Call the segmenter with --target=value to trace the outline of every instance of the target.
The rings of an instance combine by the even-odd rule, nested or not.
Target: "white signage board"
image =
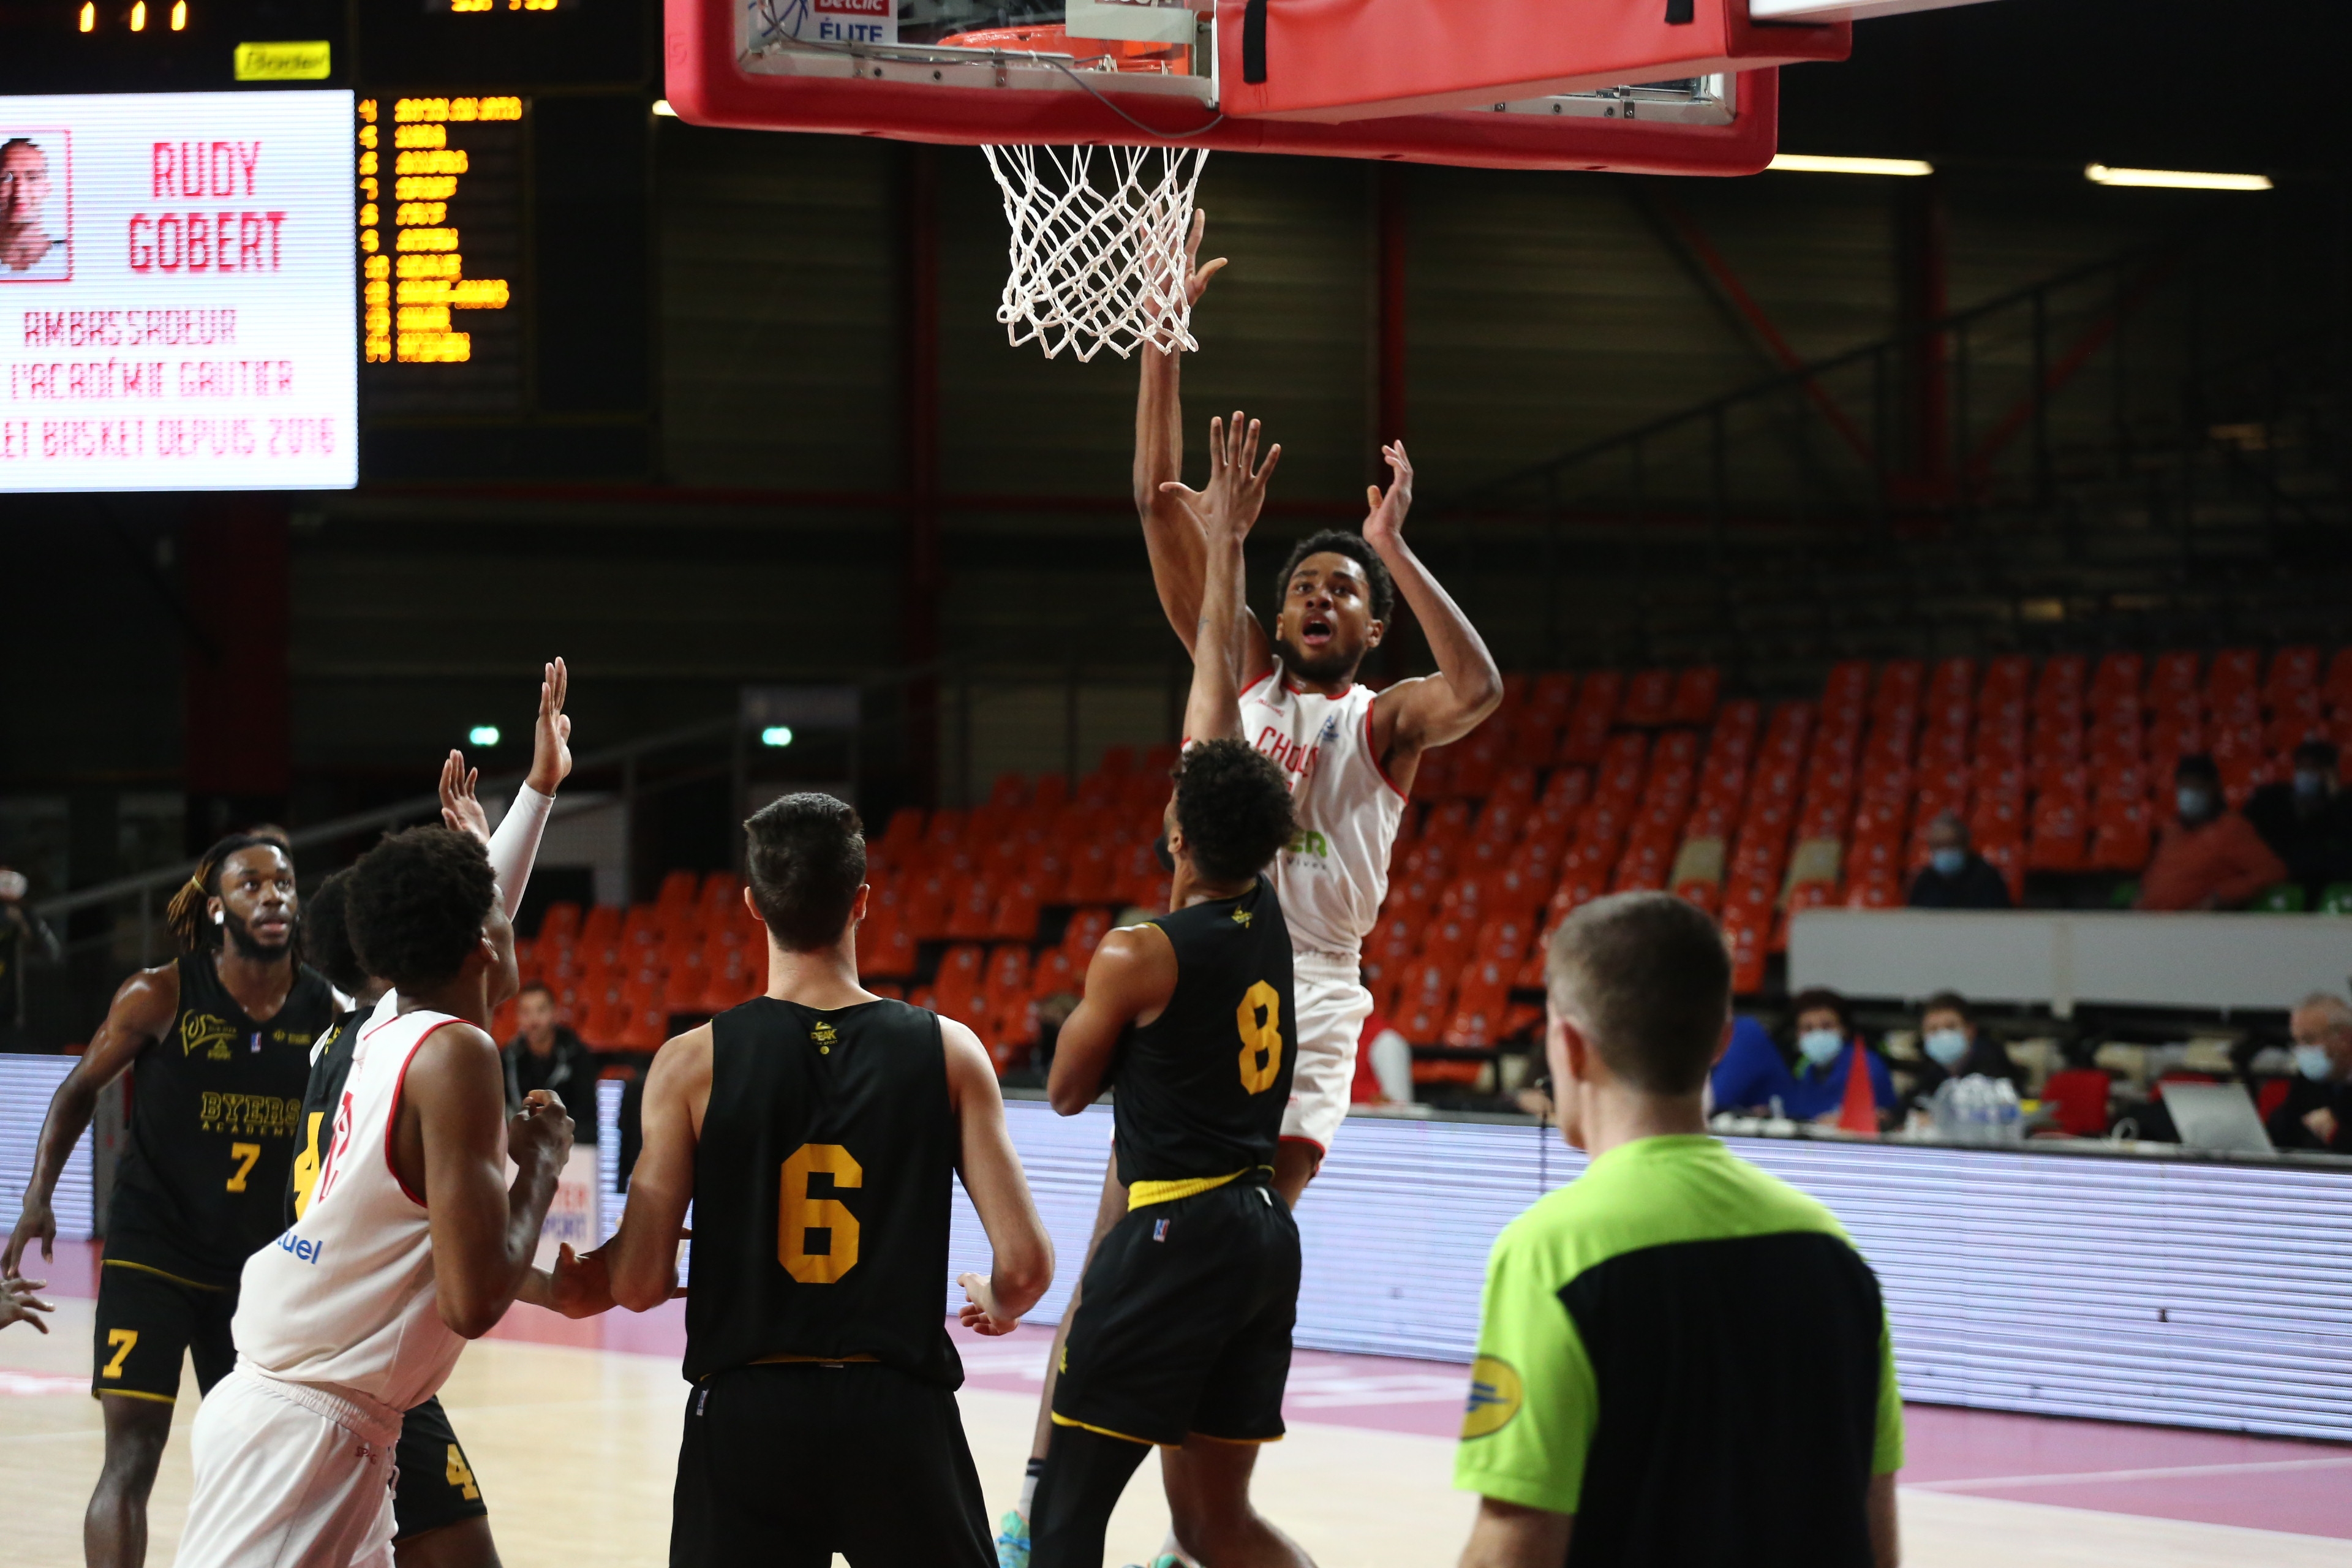
[[[352,95],[339,89],[0,98],[0,491],[351,489],[357,479]]]

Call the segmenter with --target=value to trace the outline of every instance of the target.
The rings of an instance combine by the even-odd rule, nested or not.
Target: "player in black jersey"
[[[329,982],[300,962],[294,864],[282,839],[241,834],[213,846],[167,910],[182,955],[124,982],[84,1056],[58,1089],[40,1135],[22,1210],[0,1259],[0,1275],[16,1277],[23,1254],[37,1237],[46,1259],[57,1230],[49,1199],[68,1155],[88,1127],[100,1090],[126,1069],[132,1077],[131,1138],[110,1202],[96,1316],[93,1389],[105,1413],[105,1461],[84,1522],[87,1563],[133,1568],[145,1559],[147,1500],[170,1427],[184,1356],[192,1356],[200,1389],[208,1389],[235,1364],[230,1328],[244,1259],[278,1235],[311,1047],[331,1023],[336,1003]]]
[[[991,1275],[963,1274],[963,1323],[983,1333],[1006,1333],[1051,1283],[1053,1253],[1008,1134],[991,1058],[965,1026],[866,992],[857,982],[854,932],[866,908],[865,841],[856,811],[826,795],[780,798],[748,821],[747,900],[769,933],[769,992],[664,1045],[645,1081],[642,1148],[617,1235],[600,1250],[559,1262],[550,1303],[575,1317],[620,1306],[649,1311],[674,1293],[680,1228],[695,1208],[685,1375],[692,1382],[678,1469],[670,1560],[675,1568],[761,1564],[823,1568],[837,1551],[856,1568],[993,1568],[982,1500],[954,1399],[962,1368],[944,1326],[951,1177],[960,1174],[994,1250]]]
[[[1171,914],[1107,934],[1089,965],[1083,1001],[1060,1033],[1048,1093],[1062,1115],[1082,1112],[1108,1083],[1115,1091],[1115,1157],[1129,1211],[1102,1239],[1082,1281],[1052,1397],[1053,1433],[1031,1516],[1031,1568],[1099,1568],[1109,1514],[1150,1446],[1160,1446],[1175,1536],[1187,1553],[1217,1568],[1298,1568],[1307,1555],[1253,1510],[1247,1493],[1258,1444],[1279,1438],[1300,1272],[1298,1232],[1271,1178],[1296,1058],[1290,938],[1266,867],[1295,832],[1289,784],[1278,766],[1243,741],[1234,669],[1242,551],[1274,463],[1255,465],[1257,430],[1236,415],[1230,432],[1212,424],[1212,482],[1205,495],[1207,573],[1186,724],[1189,742],[1167,813],[1167,846],[1174,863]]]

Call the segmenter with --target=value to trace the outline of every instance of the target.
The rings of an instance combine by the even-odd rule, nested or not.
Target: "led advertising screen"
[[[350,489],[357,478],[354,198],[348,152],[354,101],[347,90],[0,97],[0,491]]]

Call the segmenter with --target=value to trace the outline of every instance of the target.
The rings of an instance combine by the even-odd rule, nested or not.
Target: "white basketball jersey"
[[[439,1317],[426,1206],[407,1191],[392,1166],[392,1130],[408,1063],[431,1033],[458,1021],[445,1014],[419,1011],[371,1018],[355,1049],[310,1202],[294,1227],[253,1255],[244,1267],[233,1332],[239,1356],[278,1378],[347,1387],[402,1411],[435,1394],[452,1370],[465,1343]]]
[[[1287,681],[1278,656],[1271,672],[1241,693],[1244,738],[1282,767],[1290,783],[1300,832],[1274,865],[1273,877],[1295,950],[1355,957],[1377,919],[1387,889],[1389,860],[1406,798],[1383,773],[1370,735],[1375,692],[1358,683],[1333,698],[1300,689]]]

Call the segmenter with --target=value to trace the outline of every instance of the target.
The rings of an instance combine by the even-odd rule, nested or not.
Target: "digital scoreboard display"
[[[353,96],[341,90],[0,97],[0,491],[349,489],[357,481],[354,204],[347,152]]]

